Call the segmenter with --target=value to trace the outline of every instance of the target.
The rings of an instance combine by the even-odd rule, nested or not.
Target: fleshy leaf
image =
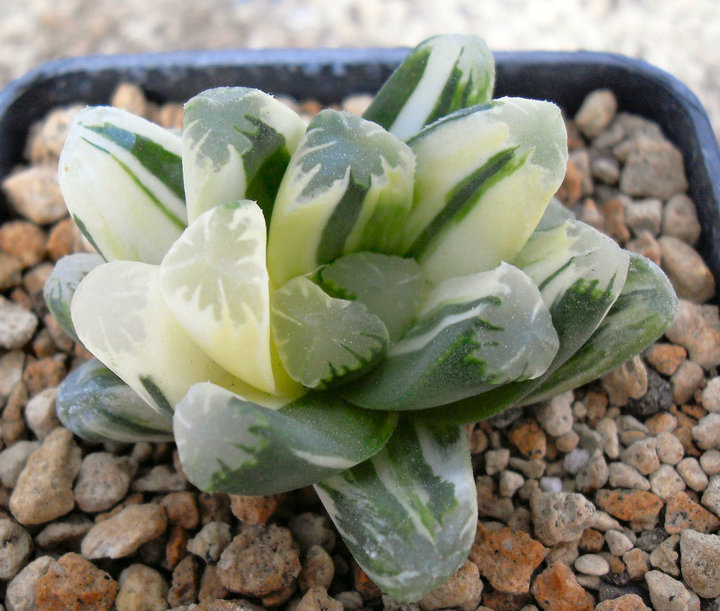
[[[71,312],[77,334],[85,347],[122,379],[151,406],[170,414],[192,384],[208,380],[241,393],[254,401],[265,404],[276,400],[235,378],[209,358],[189,337],[172,315],[160,293],[158,284],[159,266],[127,261],[115,261],[98,266],[81,281],[73,298]]]
[[[437,282],[447,278],[493,269],[502,261],[511,261],[524,245],[542,216],[548,202],[564,178],[567,156],[567,136],[559,108],[547,102],[517,98],[502,98],[487,104],[458,111],[431,124],[408,142],[417,159],[413,209],[402,229],[404,235],[402,253],[416,257],[429,281]]]
[[[310,393],[276,411],[256,404],[210,383],[194,385],[177,407],[174,417],[174,432],[183,469],[193,483],[203,490],[248,495],[263,495],[279,493],[309,485],[362,462],[380,450],[395,429],[396,417],[391,414],[361,410],[328,393]]]
[[[320,285],[330,296],[362,302],[370,312],[381,319],[387,328],[391,342],[396,341],[410,326],[422,301],[425,285],[420,268],[414,260],[368,252],[349,254],[320,269],[318,273]]]
[[[415,161],[412,153],[406,144],[377,125],[346,112],[323,110],[312,120],[304,137],[293,156],[278,191],[269,231],[268,264],[271,278],[277,287],[294,277],[308,273],[346,253],[368,250],[393,254],[399,232],[411,204]]]
[[[368,120],[376,122],[401,139],[406,139],[419,132],[422,127],[456,110],[489,101],[494,87],[495,67],[492,53],[480,37],[469,35],[441,35],[427,39],[414,49],[410,53],[384,84],[363,116]]]
[[[271,96],[258,90],[242,87],[224,87],[203,91],[185,104],[182,157],[189,218],[191,222],[205,211],[217,205],[246,198],[256,200],[269,221],[278,186],[291,156],[305,131],[306,122],[285,105]]]
[[[300,390],[289,378],[273,352],[270,339],[270,294],[269,279],[265,263],[266,233],[264,215],[256,203],[245,200],[237,203],[215,206],[195,219],[170,249],[160,265],[160,290],[170,311],[190,337],[216,362],[233,375],[266,392],[273,394],[293,394]]]
[[[71,316],[71,302],[76,289],[81,280],[93,269],[104,262],[100,255],[89,253],[78,253],[65,256],[58,260],[44,285],[43,292],[44,299],[49,310],[66,333],[75,341],[79,341],[75,331]]]
[[[635,253],[630,253],[630,263],[628,275],[622,292],[605,318],[587,342],[579,350],[536,389],[523,403],[535,402],[584,384],[605,374],[644,349],[660,337],[673,321],[677,310],[677,298],[671,285],[664,273],[648,259]]]
[[[477,521],[477,497],[470,459],[467,437],[463,428],[442,423],[422,424],[406,419],[399,422],[394,435],[383,449],[367,461],[345,472],[325,480],[314,487],[353,556],[372,580],[386,592],[401,601],[416,601],[441,584],[465,562],[474,538]]]
[[[117,108],[95,107],[86,109],[77,114],[59,160],[59,182],[70,213],[83,233],[106,260],[119,259],[158,263],[186,225],[187,220],[182,179],[181,140],[179,136],[149,121]]]
[[[558,349],[558,339],[549,313],[536,286],[523,272],[507,263],[491,271],[450,279],[434,287],[428,296],[413,327],[395,344],[391,346],[386,357],[377,368],[357,383],[342,389],[340,394],[353,403],[371,409],[398,410],[418,410],[442,405],[481,393],[495,386],[515,380],[533,378],[542,374],[551,363]]]
[[[70,373],[61,385],[56,399],[58,417],[65,427],[85,440],[104,442],[108,441],[132,443],[140,441],[172,441],[172,418],[170,414],[158,411],[152,407],[117,376],[96,359],[91,359]]]
[[[273,337],[281,360],[290,376],[307,388],[323,388],[343,383],[360,375],[376,364],[387,348],[389,341],[388,331],[382,321],[360,302],[330,297],[321,288],[305,277],[298,277],[288,282],[273,295],[271,313]]]

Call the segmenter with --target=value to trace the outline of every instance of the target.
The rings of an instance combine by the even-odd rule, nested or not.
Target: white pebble
[[[592,575],[599,576],[604,575],[609,572],[609,564],[605,558],[598,554],[586,554],[580,556],[575,560],[574,565],[575,569],[579,572],[588,575]]]
[[[697,459],[693,457],[688,457],[679,462],[676,468],[678,472],[684,480],[688,487],[696,491],[703,491],[707,486],[709,481],[707,476]]]

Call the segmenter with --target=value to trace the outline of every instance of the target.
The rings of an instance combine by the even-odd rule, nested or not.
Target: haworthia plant
[[[401,601],[417,601],[463,565],[473,541],[477,508],[465,423],[575,387],[610,370],[660,336],[673,318],[677,301],[663,272],[638,255],[630,255],[551,198],[563,178],[567,156],[566,133],[560,110],[549,102],[512,98],[491,99],[495,65],[484,41],[472,36],[437,36],[417,46],[389,79],[363,117],[324,109],[309,124],[269,95],[240,86],[205,91],[188,102],[182,136],[121,111],[105,108],[84,110],[72,127],[60,164],[61,185],[73,217],[100,254],[71,256],[60,261],[44,289],[49,308],[63,327],[98,358],[72,372],[58,394],[58,413],[65,426],[87,439],[123,441],[175,439],[184,472],[200,489],[250,495],[273,494],[312,484],[360,567],[386,592]]]

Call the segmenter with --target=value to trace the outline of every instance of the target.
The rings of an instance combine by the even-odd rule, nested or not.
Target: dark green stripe
[[[186,228],[186,223],[170,211],[155,194],[151,192],[131,169],[123,162],[109,151],[101,146],[88,140],[83,138],[87,143],[107,154],[120,166],[133,181],[148,197],[165,216],[174,224],[182,230]]]
[[[493,156],[483,165],[461,181],[446,195],[446,204],[425,228],[408,250],[407,255],[417,258],[421,256],[423,252],[451,220],[460,221],[468,214],[486,191],[521,165],[522,159],[512,163],[517,146],[502,151]]]
[[[439,96],[436,104],[430,114],[425,120],[425,126],[455,110],[454,103],[457,88],[463,76],[463,72],[458,67],[458,60],[454,65],[448,78]]]
[[[105,261],[108,261],[107,257],[105,257],[90,233],[87,229],[85,225],[77,215],[73,214],[72,217],[74,221],[83,234],[88,240],[95,250],[102,256]]]
[[[97,133],[130,152],[142,166],[159,179],[175,196],[184,201],[185,197],[184,188],[181,157],[169,151],[151,139],[105,122],[102,126],[85,126],[89,130]]]
[[[150,376],[140,376],[139,380],[148,393],[149,393],[159,407],[164,411],[172,415],[174,411],[172,406],[163,393]]]
[[[316,259],[319,264],[331,262],[343,254],[346,240],[352,231],[357,221],[369,188],[356,183],[351,170],[347,189],[334,209],[323,230],[316,254]]]
[[[256,201],[262,210],[264,215],[267,227],[269,227],[273,208],[279,186],[290,161],[290,154],[283,145],[269,157],[265,159],[263,164],[257,170],[246,189],[246,198]]]

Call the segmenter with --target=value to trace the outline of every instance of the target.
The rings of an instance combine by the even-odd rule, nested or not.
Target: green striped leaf
[[[562,182],[567,160],[567,136],[559,108],[551,103],[517,98],[502,98],[489,104],[458,111],[430,125],[408,142],[417,159],[413,208],[403,228],[403,253],[418,259],[429,281],[438,282],[448,277],[464,275],[494,268],[502,261],[511,261],[523,246],[537,225],[551,197]]]
[[[558,349],[558,339],[549,313],[536,286],[527,275],[509,264],[502,264],[494,270],[447,280],[432,289],[418,315],[417,322],[388,352],[387,356],[376,369],[357,383],[341,390],[341,394],[352,403],[371,409],[396,410],[418,410],[442,405],[484,392],[495,386],[517,380],[534,378],[542,374],[551,363]]]
[[[276,286],[281,286],[291,278],[308,273],[346,253],[366,250],[393,254],[398,234],[411,204],[414,166],[414,157],[407,145],[375,124],[345,112],[324,110],[315,117],[292,158],[279,189],[269,230],[268,263],[271,278]]]
[[[640,352],[660,337],[673,321],[677,310],[677,297],[665,274],[651,261],[635,253],[630,253],[630,264],[626,282],[621,294],[600,325],[585,344],[568,360],[541,384],[523,403],[540,401],[593,380],[605,374]]]
[[[193,383],[208,380],[242,393],[250,399],[263,404],[277,400],[238,380],[209,358],[190,338],[171,314],[159,290],[159,267],[138,262],[114,261],[97,267],[80,282],[72,301],[71,312],[77,335],[88,350],[131,387],[142,398],[161,412],[171,413]]]
[[[389,341],[388,331],[382,321],[360,302],[330,297],[321,288],[305,277],[299,277],[290,281],[274,293],[271,310],[273,338],[280,358],[290,377],[308,388],[324,388],[344,383],[361,375],[373,367],[386,351]]]
[[[369,312],[380,318],[387,328],[391,342],[396,341],[409,328],[420,306],[424,292],[424,280],[419,267],[414,260],[368,252],[349,254],[320,269],[318,275],[320,285],[330,296],[359,301],[367,307]]]
[[[278,186],[291,156],[305,131],[306,122],[285,105],[259,90],[242,87],[224,87],[204,91],[190,100],[185,105],[182,158],[189,219],[193,220],[205,211],[217,205],[246,198],[257,201],[269,221]]]
[[[155,124],[117,108],[96,107],[85,109],[78,114],[71,128],[60,158],[59,167],[59,182],[70,213],[87,238],[106,260],[119,259],[158,263],[169,247],[180,234],[188,221],[184,200],[180,137]]]
[[[416,601],[444,582],[465,562],[474,539],[477,521],[477,497],[470,459],[468,440],[463,428],[442,423],[422,424],[408,420],[401,420],[388,444],[369,460],[345,472],[325,480],[314,487],[353,556],[372,580],[384,591],[401,601]]]
[[[174,432],[183,469],[193,483],[203,490],[248,495],[263,495],[279,493],[309,485],[362,462],[380,450],[395,429],[395,415],[358,409],[327,393],[311,393],[278,410],[268,409],[209,383],[194,385],[177,407],[174,417]]]
[[[167,413],[158,411],[152,407],[104,365],[96,359],[91,359],[70,373],[60,387],[56,401],[58,417],[65,427],[82,438],[91,441],[105,442],[109,441],[131,443],[142,441],[172,441],[172,417]]]
[[[75,341],[79,341],[75,331],[71,316],[71,302],[76,289],[81,280],[93,269],[104,262],[100,255],[88,253],[78,253],[65,256],[58,260],[44,285],[43,294],[45,302],[49,310],[66,333]]]
[[[494,85],[495,69],[493,56],[484,40],[475,35],[437,35],[423,42],[414,49],[387,80],[363,116],[368,120],[378,123],[401,139],[407,139],[418,132],[426,125],[458,109],[487,102],[491,99]]]

